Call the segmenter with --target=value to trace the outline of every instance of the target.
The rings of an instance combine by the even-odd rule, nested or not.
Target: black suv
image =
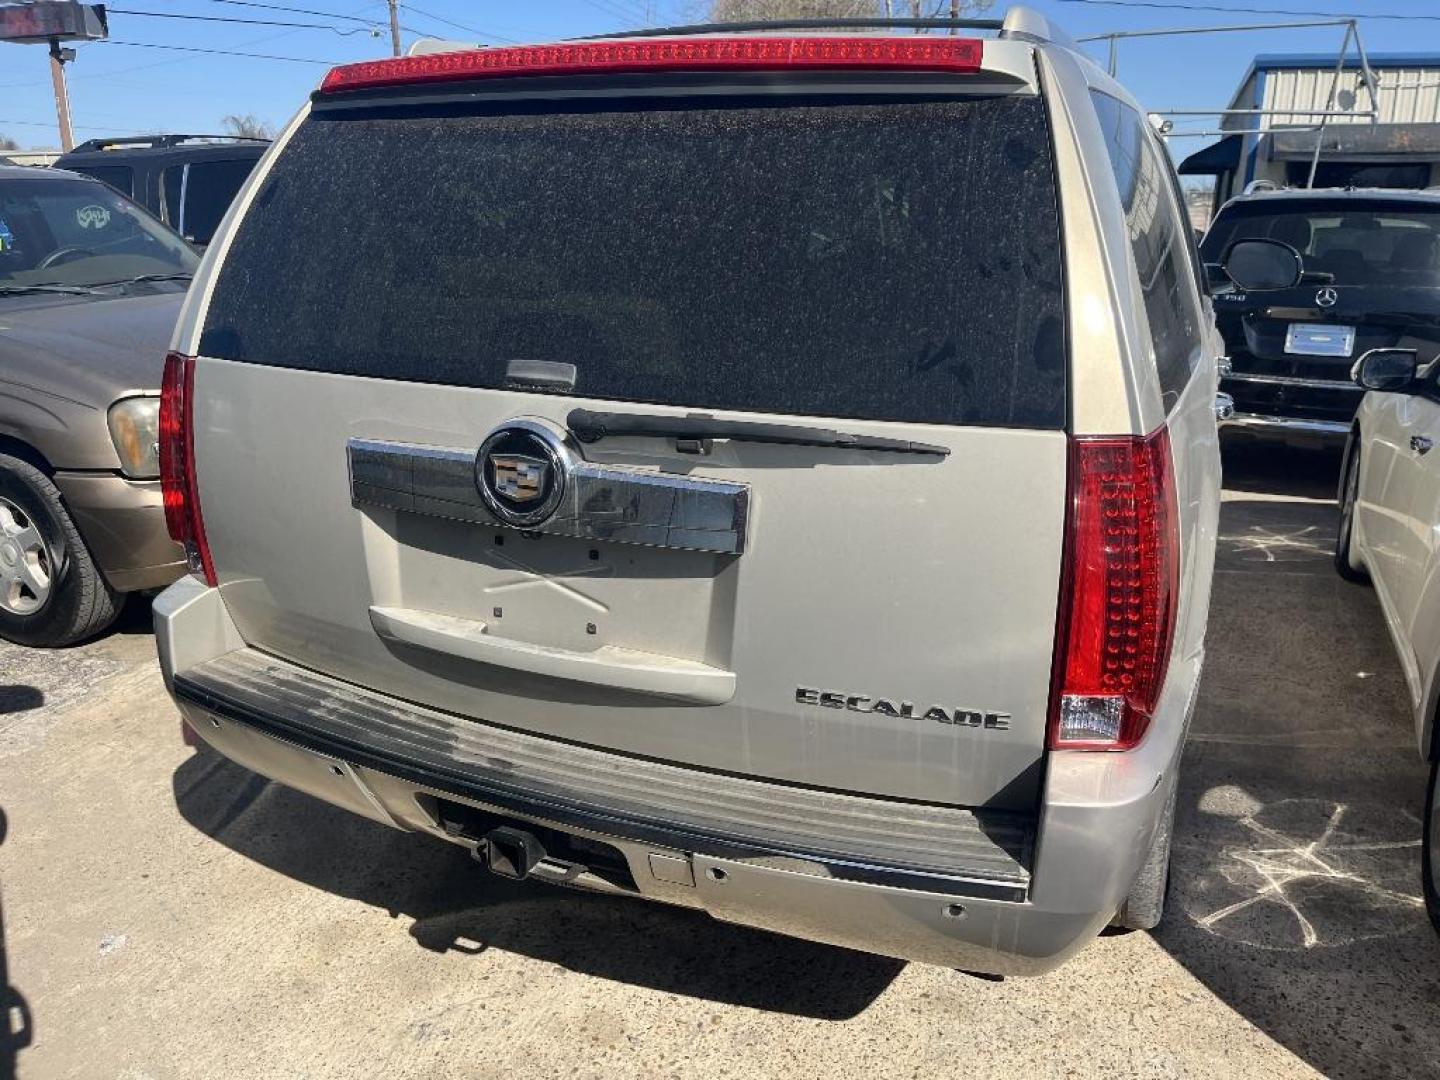
[[[1302,271],[1298,285],[1260,292],[1222,286],[1213,297],[1218,326],[1226,341],[1228,363],[1222,361],[1221,388],[1235,399],[1235,413],[1227,425],[1230,431],[1309,442],[1346,437],[1363,392],[1349,377],[1354,362],[1370,348],[1414,348],[1422,365],[1440,354],[1440,193],[1375,189],[1317,190],[1258,192],[1231,200],[1219,212],[1201,244],[1206,264],[1219,264],[1237,239],[1264,238],[1283,242],[1300,255]]]
[[[266,140],[221,136],[197,136],[172,134],[89,140],[65,154],[55,163],[56,167],[82,173],[102,181],[141,204],[196,245],[208,244],[232,199],[270,143]]]

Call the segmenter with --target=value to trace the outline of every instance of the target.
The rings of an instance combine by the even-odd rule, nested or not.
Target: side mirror
[[[1412,349],[1378,348],[1367,351],[1359,358],[1352,369],[1351,376],[1356,383],[1367,390],[1386,391],[1404,391],[1413,383],[1417,369],[1417,352]]]
[[[1304,271],[1300,254],[1292,247],[1279,241],[1264,239],[1243,239],[1232,244],[1226,253],[1222,263],[1225,272],[1234,283],[1245,291],[1266,291],[1290,288],[1300,283]]]

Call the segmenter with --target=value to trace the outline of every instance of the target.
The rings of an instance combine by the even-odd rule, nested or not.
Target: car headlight
[[[134,397],[121,400],[112,405],[108,414],[109,430],[118,455],[124,475],[133,479],[156,479],[160,473],[158,455],[158,430],[160,401],[158,397]]]

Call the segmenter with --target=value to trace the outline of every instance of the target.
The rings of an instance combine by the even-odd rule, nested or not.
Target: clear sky
[[[384,0],[116,0],[110,10],[110,42],[83,45],[69,70],[75,138],[154,131],[219,133],[225,114],[252,114],[276,126],[283,124],[332,63],[388,55],[390,45]],[[1257,13],[1257,9],[1285,9],[1315,13],[1362,14],[1362,35],[1369,52],[1440,51],[1440,4],[1433,0],[1133,0],[1112,4],[1088,0],[1031,0],[1076,37],[1116,30],[1287,21],[1287,16]],[[1120,78],[1148,109],[1224,107],[1255,53],[1336,51],[1344,30],[1331,27],[1135,40],[1120,45]],[[400,0],[405,46],[420,35],[499,43],[536,41],[691,19],[706,6],[701,0],[422,0],[419,6]],[[27,147],[57,147],[53,98],[44,46],[0,45],[0,131]],[[133,12],[322,25],[274,26],[149,16]],[[1173,138],[1173,153],[1182,157],[1211,139]],[[1177,131],[1213,128],[1212,118],[1177,120]],[[264,54],[268,59],[183,51],[179,48]],[[987,14],[1002,14],[1006,5],[997,1]],[[1379,19],[1381,12],[1411,19]],[[1104,45],[1089,46],[1103,59]]]

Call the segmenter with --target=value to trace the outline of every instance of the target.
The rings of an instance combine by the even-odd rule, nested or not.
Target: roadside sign
[[[0,5],[0,41],[22,44],[41,44],[53,41],[100,40],[108,37],[108,24],[105,6],[100,4],[82,4],[73,0],[36,0],[32,3]]]

